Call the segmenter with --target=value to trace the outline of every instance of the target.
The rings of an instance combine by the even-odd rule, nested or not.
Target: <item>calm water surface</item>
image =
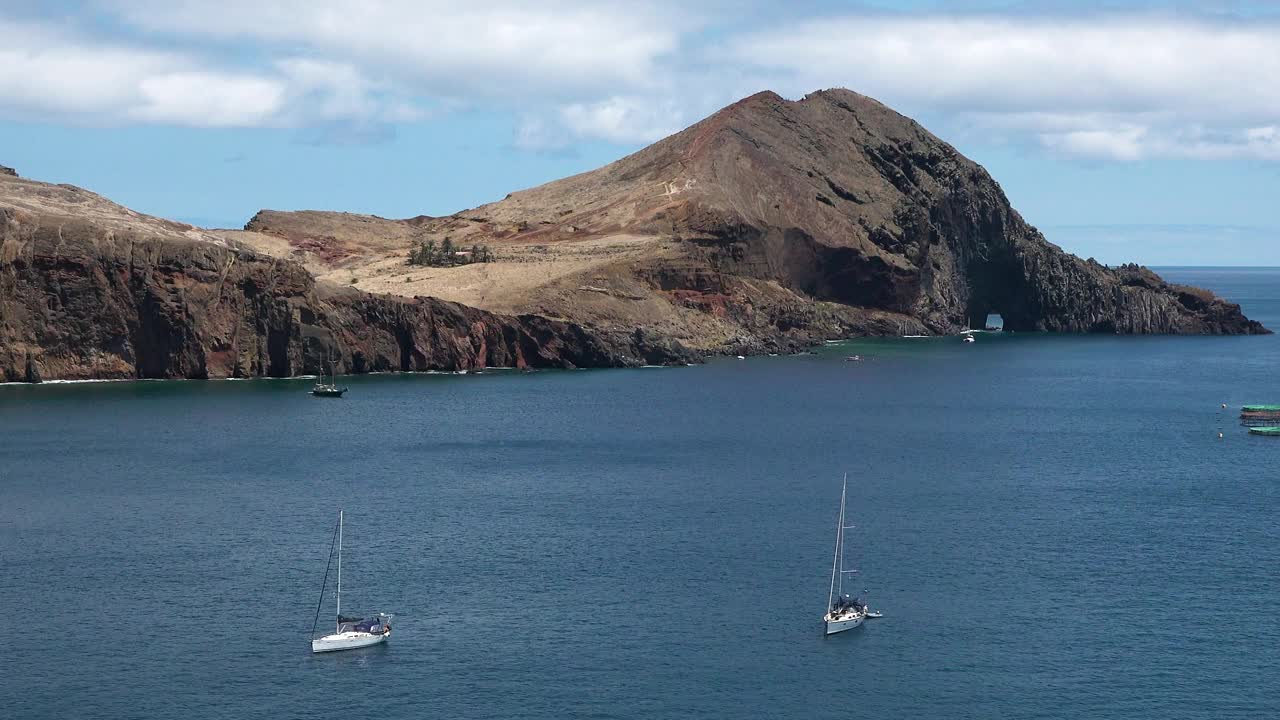
[[[441,376],[356,377],[340,402],[310,398],[307,381],[124,383],[0,388],[0,609],[10,629],[0,660],[2,715],[17,718],[640,718],[709,717],[879,718],[1276,717],[1280,711],[1280,612],[1280,440],[1248,436],[1220,403],[1280,402],[1280,338],[1014,337],[858,342],[802,357],[718,361],[697,368]],[[394,638],[384,647],[313,657],[307,641],[338,507],[347,509],[344,608],[398,613]],[[850,472],[851,548],[882,619],[840,636],[821,637],[840,477]],[[1177,270],[1166,276],[1211,287],[1280,329],[1280,270]]]

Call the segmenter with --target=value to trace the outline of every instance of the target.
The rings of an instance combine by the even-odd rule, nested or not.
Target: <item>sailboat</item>
[[[317,606],[315,619],[313,623],[311,644],[313,653],[317,653],[360,648],[386,642],[390,638],[392,614],[378,613],[370,618],[346,617],[341,614],[341,582],[343,531],[343,511],[340,510],[335,535],[337,551],[336,620],[334,632],[317,638],[315,632],[327,585],[329,566],[327,565],[322,591]],[[330,563],[333,558],[333,548],[331,544]]]
[[[341,397],[349,389],[345,387],[339,388],[336,384],[336,367],[331,357],[330,364],[333,372],[332,376],[332,382],[327,384],[324,381],[324,369],[322,364],[320,377],[311,390],[312,395],[320,397]]]
[[[823,618],[825,625],[825,636],[860,627],[868,615],[868,608],[862,600],[856,597],[852,598],[842,592],[842,577],[847,574],[856,574],[856,570],[844,569],[844,531],[853,527],[845,525],[846,509],[847,477],[846,472],[842,489],[831,580],[827,610]]]

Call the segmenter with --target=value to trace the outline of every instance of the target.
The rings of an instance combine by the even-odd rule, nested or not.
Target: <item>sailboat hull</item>
[[[386,642],[389,637],[389,633],[382,633],[376,634],[364,632],[349,631],[325,636],[311,640],[313,653],[331,652],[366,647]]]
[[[865,615],[858,615],[847,619],[831,620],[829,619],[825,620],[825,635],[829,635],[857,628],[864,622]]]

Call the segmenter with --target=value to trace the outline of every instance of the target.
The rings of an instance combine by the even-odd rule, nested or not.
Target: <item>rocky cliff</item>
[[[768,92],[749,97],[664,140],[603,168],[512,194],[495,203],[441,218],[422,217],[399,221],[330,214],[261,213],[248,228],[291,239],[296,248],[316,238],[343,250],[344,266],[360,269],[361,228],[378,226],[378,237],[403,237],[400,254],[414,241],[494,244],[500,258],[528,258],[531,246],[549,258],[592,242],[627,237],[632,253],[560,274],[551,260],[520,295],[503,294],[497,285],[477,294],[478,304],[544,313],[600,327],[644,326],[707,352],[786,350],[838,335],[919,332],[946,333],[985,323],[988,313],[1000,313],[1008,330],[1146,334],[1230,334],[1266,332],[1232,305],[1202,290],[1172,286],[1142,267],[1108,268],[1061,251],[1021,218],[986,171],[916,123],[867,97],[845,90],[829,90],[792,102]],[[437,273],[421,282],[405,276],[403,283],[445,297],[460,285]],[[372,284],[389,266],[372,261],[364,267]]]
[[[339,372],[517,367],[594,367],[685,362],[693,357],[679,346],[634,331],[623,333],[591,332],[578,325],[535,316],[503,316],[431,298],[395,298],[319,283],[299,264],[270,257],[197,228],[135,213],[84,190],[0,176],[0,381],[94,378],[185,378],[285,376],[317,372],[326,358],[335,357]]]
[[[1063,252],[1022,219],[986,171],[914,122],[867,97],[833,89],[790,102],[770,92],[751,96],[682,131],[600,169],[512,194],[500,201],[451,215],[400,220],[333,212],[259,212],[242,231],[210,231],[136,213],[78,188],[33,182],[0,167],[0,376],[13,381],[43,378],[284,376],[314,372],[331,352],[346,371],[458,369],[486,366],[583,367],[686,362],[696,352],[783,352],[854,334],[950,333],[1000,313],[1008,330],[1145,334],[1243,334],[1268,332],[1237,307],[1203,290],[1172,285],[1139,265],[1110,268]],[[498,262],[444,267],[408,266],[406,258],[422,242],[491,246]]]

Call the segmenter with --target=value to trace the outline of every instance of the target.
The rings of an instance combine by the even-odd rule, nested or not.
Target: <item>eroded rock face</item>
[[[731,276],[772,279],[815,299],[906,314],[938,333],[983,324],[989,312],[1001,313],[1007,329],[1084,332],[1225,334],[1266,332],[1232,305],[1207,292],[1169,286],[1148,269],[1111,269],[1063,252],[1022,219],[987,172],[914,122],[871,99],[846,90],[817,92],[795,103],[766,92],[747,99],[606,169],[618,184],[646,176],[677,190],[662,202],[639,207],[638,221],[698,244],[712,267]]]
[[[935,333],[984,324],[988,313],[1001,313],[1008,329],[1073,332],[1222,334],[1266,332],[1233,305],[1202,291],[1173,287],[1146,270],[1112,269],[1065,253],[1024,221],[986,171],[916,123],[869,98],[846,90],[829,90],[792,102],[767,92],[744,99],[685,130],[603,168],[509,195],[500,201],[447,217],[398,221],[425,238],[451,237],[456,244],[499,242],[570,243],[585,237],[625,234],[657,236],[677,240],[679,250],[645,262],[628,261],[628,270],[677,307],[701,307],[747,336],[746,346],[776,346],[845,328],[855,333],[896,332],[895,326],[917,323]],[[594,299],[568,297],[563,286],[543,296],[563,298],[547,311],[582,322],[609,322],[626,314],[617,304],[603,313]],[[319,232],[287,214],[274,214],[274,225]],[[789,298],[760,289],[762,280],[795,294]],[[340,229],[342,223],[316,215],[305,220]],[[685,341],[710,350],[717,336]],[[685,318],[680,330],[697,336],[699,325]],[[758,321],[771,315],[780,319],[772,328]],[[796,313],[797,302],[815,306]],[[846,308],[817,308],[823,302]]]
[[[446,217],[397,220],[340,213],[260,213],[235,237],[129,211],[78,187],[31,182],[0,171],[0,376],[9,380],[105,377],[208,377],[283,376],[315,372],[331,351],[347,371],[638,365],[689,361],[688,346],[703,352],[786,352],[837,336],[955,331],[999,312],[1007,329],[1119,333],[1242,334],[1268,332],[1229,303],[1204,290],[1171,285],[1143,267],[1110,268],[1065,253],[1023,220],[987,172],[913,121],[858,93],[831,89],[792,103],[770,92],[751,96],[664,140],[597,170],[511,194],[500,201]],[[425,241],[552,248],[617,236],[644,240],[610,260],[531,284],[494,313],[436,299],[374,295],[323,283],[289,258],[301,257],[318,271],[337,273],[364,263],[401,277],[410,245]]]
[[[346,288],[320,286],[296,263],[272,259],[237,246],[122,229],[106,230],[97,223],[73,217],[37,215],[0,204],[0,379],[7,381],[95,378],[187,378],[287,376],[317,372],[327,357],[335,357],[339,372],[517,367],[598,367],[685,362],[693,359],[683,347],[639,334],[610,336],[589,332],[580,326],[539,317],[504,316],[430,298],[406,299],[371,295]]]

